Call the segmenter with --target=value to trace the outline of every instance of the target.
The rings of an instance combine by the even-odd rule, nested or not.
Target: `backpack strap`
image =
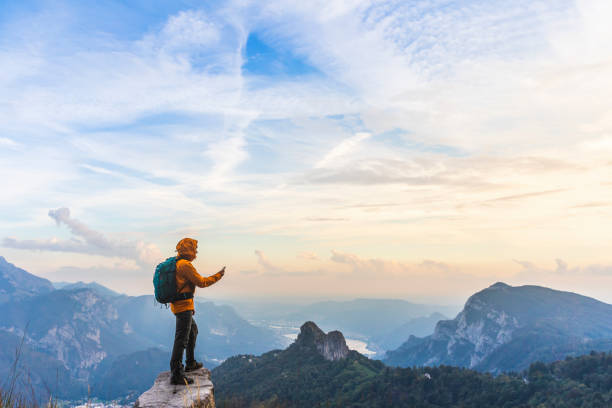
[[[172,302],[182,300],[191,299],[195,296],[193,292],[183,293],[179,293],[187,286],[188,282],[181,287],[181,288],[177,290],[177,293]],[[176,261],[183,259],[179,256],[177,256]]]
[[[186,293],[179,293],[174,297],[173,302],[177,301],[182,300],[192,299],[194,297],[194,293],[193,292],[190,292]]]

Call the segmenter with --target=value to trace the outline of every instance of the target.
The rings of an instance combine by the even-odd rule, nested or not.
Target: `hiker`
[[[204,364],[195,360],[194,352],[198,330],[196,323],[193,318],[194,313],[195,315],[193,296],[196,287],[207,287],[217,282],[224,276],[225,266],[217,273],[208,277],[202,277],[196,270],[191,262],[196,258],[197,250],[197,240],[189,238],[183,238],[176,246],[177,255],[176,268],[176,286],[178,294],[186,294],[184,299],[173,301],[171,305],[171,311],[176,315],[176,324],[174,344],[170,362],[171,374],[171,383],[184,385],[193,383],[192,379],[185,377],[185,372],[192,371],[201,368]],[[183,352],[186,348],[186,363],[184,368],[182,363]]]

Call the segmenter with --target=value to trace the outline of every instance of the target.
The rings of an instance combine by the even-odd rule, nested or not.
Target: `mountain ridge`
[[[511,286],[500,281],[470,296],[464,307],[455,319],[439,321],[432,335],[421,338],[412,336],[396,350],[389,351],[383,361],[388,365],[407,366],[435,365],[444,364],[495,372],[525,369],[534,358],[550,361],[564,357],[570,354],[605,349],[612,343],[612,305],[576,293],[560,291],[535,285]],[[529,358],[512,362],[516,354],[512,358],[496,355],[497,352],[515,353],[521,349]],[[547,349],[546,342],[551,343]]]
[[[117,292],[105,286],[94,281],[88,282],[78,281],[76,282],[52,282],[55,289],[71,290],[72,289],[81,289],[86,288],[94,290],[105,296],[128,296]]]
[[[39,294],[51,292],[54,288],[52,284],[49,280],[34,275],[10,263],[2,256],[0,256],[0,304],[13,299],[18,299],[22,297],[27,297],[34,296]]]

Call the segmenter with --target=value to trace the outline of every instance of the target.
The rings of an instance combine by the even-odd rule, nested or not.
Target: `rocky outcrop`
[[[345,339],[342,333],[338,331],[332,331],[326,334],[313,322],[310,321],[305,323],[301,326],[299,335],[295,343],[295,345],[309,347],[314,346],[317,350],[326,360],[335,361],[345,358],[349,352]]]
[[[154,383],[153,387],[141,395],[135,403],[134,408],[156,408],[160,407],[171,408],[182,408],[186,407],[195,408],[215,408],[213,384],[210,379],[210,371],[205,368],[187,373],[188,377],[193,379],[194,383],[190,385],[174,385],[170,384],[170,372],[166,371],[159,374]]]

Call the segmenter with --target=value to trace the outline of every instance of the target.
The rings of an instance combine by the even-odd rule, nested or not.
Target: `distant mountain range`
[[[356,299],[348,301],[329,301],[313,303],[288,316],[287,319],[299,323],[310,320],[315,321],[325,330],[331,330],[342,328],[343,332],[348,336],[358,337],[362,336],[368,338],[385,333],[397,328],[402,324],[412,319],[427,316],[433,313],[447,313],[454,308],[446,306],[440,306],[419,304],[397,299]],[[398,321],[403,322],[398,325]]]
[[[495,373],[524,370],[535,361],[553,361],[598,350],[612,351],[612,306],[584,296],[536,286],[513,287],[499,282],[471,296],[455,319],[445,320],[436,307],[395,300],[365,299],[343,302],[320,302],[284,313],[292,325],[299,316],[320,316],[329,326],[336,322],[358,338],[367,338],[370,344],[392,348],[403,342],[397,349],[388,352],[384,362],[371,360],[347,348],[343,334],[335,330],[327,334],[312,322],[302,325],[296,341],[285,350],[278,350],[285,342],[274,331],[248,323],[229,306],[220,306],[210,302],[197,302],[195,317],[199,327],[197,358],[211,368],[225,360],[213,373],[213,380],[219,393],[243,401],[275,401],[293,406],[315,406],[301,403],[327,402],[341,406],[373,406],[361,399],[377,390],[392,400],[407,391],[389,380],[389,375],[407,383],[409,391],[430,395],[425,383],[419,385],[425,374],[434,373],[451,381],[454,375],[496,390],[498,380],[445,366],[465,367]],[[96,283],[59,283],[60,289],[0,258],[0,378],[16,378],[23,387],[31,387],[42,396],[48,391],[58,398],[75,399],[85,396],[89,385],[91,396],[128,401],[149,387],[158,371],[166,369],[174,332],[174,317],[170,311],[155,305],[152,296],[125,296]],[[385,364],[399,367],[439,366],[409,371],[390,369]],[[482,397],[494,398],[499,389]],[[450,387],[449,383],[441,381],[435,386]],[[389,389],[400,394],[387,395]]]
[[[298,339],[285,350],[274,350],[259,356],[241,355],[230,358],[212,371],[217,407],[366,407],[370,408],[405,407],[443,408],[522,407],[607,407],[612,401],[612,354],[596,353],[551,364],[535,363],[525,372],[495,377],[472,370],[449,366],[414,368],[390,368],[376,360],[371,360],[354,351],[347,351],[342,332],[323,333],[312,321],[302,325]]]
[[[239,302],[234,303],[239,313],[249,320],[260,325],[291,327],[295,330],[303,321],[317,321],[323,330],[340,330],[349,338],[366,342],[369,349],[383,356],[385,351],[397,348],[411,335],[423,336],[433,333],[436,323],[447,316],[454,316],[461,308],[454,306],[420,304],[398,299],[382,299],[361,298],[347,301],[323,301],[301,306],[289,303]]]
[[[412,318],[400,326],[392,330],[375,335],[368,340],[368,348],[372,349],[379,350],[384,354],[384,351],[397,349],[402,344],[411,336],[423,337],[433,333],[438,322],[448,318],[440,313],[435,312],[427,316]],[[378,359],[379,354],[376,355]]]
[[[32,275],[0,258],[0,286],[6,296],[0,306],[0,376],[8,379],[17,349],[22,351],[17,367],[24,387],[31,382],[40,394],[52,391],[56,397],[71,399],[87,396],[87,385],[92,386],[92,396],[121,395],[119,384],[124,384],[126,393],[143,392],[126,379],[115,377],[115,381],[109,381],[105,369],[122,372],[117,363],[146,352],[150,367],[169,366],[168,353],[173,344],[175,320],[170,310],[154,304],[153,296],[131,296],[121,295],[96,283],[65,284],[62,289],[55,289],[49,281]],[[196,319],[199,329],[196,357],[212,367],[229,356],[241,353],[261,353],[282,345],[281,340],[273,331],[252,325],[237,315],[231,307],[196,301]],[[122,369],[125,374],[138,372],[137,367],[127,366]],[[113,387],[109,388],[104,385],[112,383]]]
[[[433,334],[423,338],[412,336],[396,350],[388,352],[384,362],[389,365],[406,367],[415,366],[450,365],[494,372],[509,371],[519,371],[526,368],[534,361],[552,361],[562,359],[569,355],[580,355],[593,350],[612,351],[612,305],[570,292],[563,292],[537,286],[525,286],[513,287],[500,282],[475,294],[468,299],[462,312],[454,320],[443,320],[438,323]]]

